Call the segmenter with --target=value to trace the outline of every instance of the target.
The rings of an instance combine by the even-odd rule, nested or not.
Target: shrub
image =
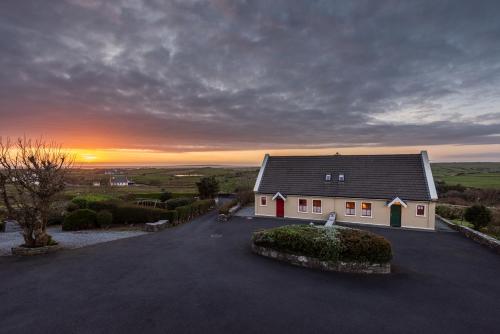
[[[88,229],[96,227],[97,220],[97,216],[95,211],[87,209],[79,209],[72,212],[67,215],[64,220],[62,227],[62,229],[67,231],[76,230]]]
[[[389,262],[392,257],[391,245],[386,239],[370,232],[349,228],[337,226],[331,227],[320,227],[304,225],[291,225],[255,232],[252,239],[255,245],[270,248],[275,250],[297,255],[302,255],[317,258],[324,261],[339,261],[381,263]]]
[[[113,222],[113,217],[112,213],[106,210],[102,210],[97,213],[96,220],[97,226],[99,227],[111,225]]]
[[[192,206],[190,205],[186,205],[184,206],[180,206],[176,208],[176,209],[178,216],[178,221],[181,223],[187,222],[191,217],[192,211]]]
[[[80,209],[90,208],[89,207],[90,203],[92,203],[111,200],[112,198],[113,197],[107,195],[101,194],[85,194],[87,195],[83,195],[77,196],[72,199],[72,203],[76,204]]]
[[[237,192],[237,198],[240,204],[243,206],[248,205],[246,204],[250,203],[254,202],[255,196],[253,191],[251,190],[241,190]]]
[[[167,191],[160,193],[159,199],[160,201],[165,202],[170,199],[172,198],[172,194],[169,192],[165,192]]]
[[[51,213],[48,218],[47,225],[51,226],[52,225],[60,225],[64,223],[64,216],[60,213]]]
[[[97,212],[103,210],[109,211],[110,213],[114,212],[117,207],[123,204],[123,202],[116,200],[105,200],[107,201],[102,201],[88,202],[88,208]]]
[[[211,199],[207,199],[205,200],[200,200],[195,202],[191,205],[192,207],[192,214],[195,216],[204,214],[208,212],[209,210],[215,206],[215,200]]]
[[[79,209],[83,209],[87,208],[87,200],[83,198],[77,197],[76,197],[72,199],[71,203],[72,203],[78,207]]]
[[[210,176],[212,177],[204,177],[200,179],[200,181],[196,183],[197,188],[200,195],[200,198],[204,199],[211,198],[215,197],[219,191],[219,183],[214,176]]]
[[[66,211],[68,212],[72,212],[79,209],[80,208],[79,205],[72,202],[69,202],[66,207]]]
[[[168,219],[169,223],[173,225],[176,225],[178,222],[178,214],[176,210],[169,210],[165,212],[165,219]]]
[[[491,222],[492,218],[492,213],[488,208],[483,205],[473,205],[465,210],[464,217],[468,222],[472,223],[475,229],[479,230],[484,227],[485,227]]]
[[[179,197],[181,198],[177,198],[171,199],[166,201],[166,208],[169,210],[175,210],[177,207],[184,206],[188,205],[194,202],[195,200],[194,198],[186,197]]]
[[[438,205],[436,208],[436,214],[437,214],[445,218],[452,219],[462,219],[464,214],[464,210],[463,208],[445,205]]]
[[[229,214],[229,210],[233,207],[238,204],[238,199],[235,198],[223,204],[219,209],[219,214]]]
[[[5,232],[5,227],[6,229],[5,223],[4,221],[0,219],[0,232]]]
[[[343,261],[373,262],[377,263],[388,262],[392,257],[391,244],[383,237],[366,231],[354,229],[344,229],[346,228],[340,230],[339,236],[340,248],[339,258]]]

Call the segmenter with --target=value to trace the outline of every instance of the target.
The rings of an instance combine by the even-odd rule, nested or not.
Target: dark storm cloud
[[[5,0],[0,3],[0,132],[11,134],[41,131],[57,135],[71,128],[75,137],[102,136],[113,133],[122,146],[171,150],[320,147],[374,145],[489,144],[500,143],[500,19],[500,4],[496,1],[422,1],[418,2],[380,1],[343,2],[319,1],[132,1],[71,0],[42,2]]]

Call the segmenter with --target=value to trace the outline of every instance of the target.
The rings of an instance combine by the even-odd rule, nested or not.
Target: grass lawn
[[[471,228],[473,228],[473,225],[470,223],[464,220],[458,219],[452,219],[454,220],[450,220],[454,223],[458,225],[465,226]]]

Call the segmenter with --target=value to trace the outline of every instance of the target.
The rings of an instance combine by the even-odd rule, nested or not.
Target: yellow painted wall
[[[330,198],[305,196],[300,198],[307,199],[308,209],[306,213],[298,211],[298,196],[288,196],[285,202],[284,212],[286,218],[295,218],[309,220],[322,220],[326,221],[331,212],[336,212],[338,221],[342,222],[359,223],[374,225],[390,226],[390,208],[386,206],[386,200],[380,200],[357,199],[341,198]],[[401,226],[410,228],[431,229],[435,228],[435,202],[419,202],[407,201],[408,208],[402,207]],[[268,216],[275,217],[276,213],[276,202],[272,200],[273,195],[255,194],[255,214],[258,216]],[[361,202],[368,202],[372,203],[372,217],[361,217]],[[356,203],[356,212],[354,216],[347,216],[345,213],[345,206],[347,201],[352,201]],[[322,214],[312,213],[312,199],[318,199],[322,200]],[[425,217],[420,217],[416,216],[416,204],[422,204],[426,206]],[[262,206],[260,200],[261,196],[267,196],[267,206]]]

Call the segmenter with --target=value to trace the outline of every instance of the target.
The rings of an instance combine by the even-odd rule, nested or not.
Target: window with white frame
[[[355,216],[356,206],[355,202],[348,201],[350,202],[346,202],[346,213],[345,211],[346,216]]]
[[[345,180],[345,176],[342,172],[340,175],[339,173],[339,182],[344,182]]]
[[[366,202],[362,202],[361,206],[362,212],[362,214],[361,212],[362,217],[372,217],[372,203]]]
[[[267,206],[267,196],[261,196],[260,199],[260,205],[263,206]]]
[[[322,201],[320,200],[314,200],[312,201],[313,205],[312,208],[312,212],[315,213],[321,214],[322,212]]]
[[[305,199],[299,199],[298,202],[298,211],[301,212],[307,212],[307,200]]]
[[[424,217],[425,215],[425,205],[417,205],[416,208],[416,216]]]

